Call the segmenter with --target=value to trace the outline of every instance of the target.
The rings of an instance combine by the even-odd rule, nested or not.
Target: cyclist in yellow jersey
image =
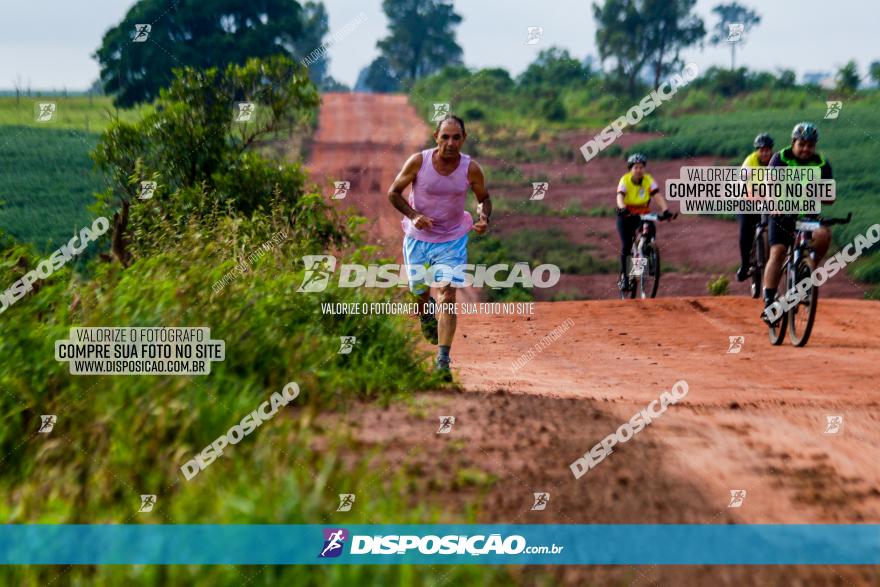
[[[631,251],[634,234],[640,225],[640,214],[647,214],[650,210],[650,200],[655,196],[661,211],[660,219],[665,219],[672,217],[665,199],[660,193],[659,188],[653,177],[645,171],[647,160],[644,154],[635,153],[627,159],[627,164],[630,171],[621,177],[618,185],[616,198],[617,208],[617,228],[621,242],[620,265],[621,275],[619,286],[623,289],[629,289],[629,281],[627,271],[627,260]],[[649,222],[649,230],[653,230],[653,224]]]
[[[739,247],[741,259],[741,263],[736,275],[737,281],[741,282],[747,280],[750,274],[750,261],[751,251],[757,225],[762,218],[761,214],[738,214],[739,228]],[[755,150],[743,161],[742,167],[747,169],[767,166],[773,154],[774,141],[769,134],[761,133],[755,138],[754,145]],[[751,197],[751,183],[747,189]]]

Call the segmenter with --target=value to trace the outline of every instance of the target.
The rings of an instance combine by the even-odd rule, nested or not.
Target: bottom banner
[[[305,525],[0,525],[0,564],[230,564],[234,565],[255,564],[439,564],[687,565],[880,564],[880,525],[358,525],[339,526]]]

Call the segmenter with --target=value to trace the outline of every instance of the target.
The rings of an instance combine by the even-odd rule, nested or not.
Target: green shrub
[[[555,96],[550,98],[546,98],[539,101],[538,106],[539,111],[543,117],[550,121],[558,122],[566,120],[567,114],[565,108],[558,96]]]
[[[707,283],[707,290],[710,295],[715,296],[719,296],[728,295],[729,291],[729,280],[726,276],[722,275]]]
[[[584,214],[588,217],[616,217],[616,211],[615,207],[609,206],[600,206],[591,208]]]
[[[317,93],[307,74],[306,68],[283,57],[274,57],[263,61],[253,59],[242,65],[229,64],[223,72],[213,68],[201,72],[188,67],[176,71],[176,77],[167,89],[162,89],[154,110],[135,124],[117,120],[103,133],[94,154],[95,162],[111,179],[111,187],[98,194],[97,210],[109,216],[116,210],[130,208],[127,223],[115,230],[115,237],[134,235],[135,256],[166,245],[157,238],[174,238],[195,215],[205,220],[210,212],[253,214],[265,209],[272,198],[277,197],[293,202],[303,191],[305,176],[297,164],[280,164],[263,159],[253,151],[260,140],[284,128],[304,122],[318,103]],[[235,106],[239,101],[256,103],[256,115],[252,121],[237,122]],[[142,202],[135,200],[141,181],[152,180],[158,184],[153,198]]]
[[[569,290],[565,290],[553,294],[549,300],[554,302],[561,301],[574,301],[578,300],[585,299],[583,295],[576,291]]]

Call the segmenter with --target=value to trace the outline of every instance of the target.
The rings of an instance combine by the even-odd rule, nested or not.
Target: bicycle
[[[631,251],[632,266],[628,289],[620,288],[620,299],[635,298],[638,293],[641,298],[655,298],[658,289],[661,271],[659,248],[656,243],[656,232],[653,222],[663,220],[656,214],[645,214],[640,216],[640,224],[634,235],[634,240]],[[677,212],[666,220],[670,221],[678,216]]]
[[[768,254],[767,225],[766,217],[762,215],[755,229],[750,256],[749,274],[752,280],[751,289],[752,298],[756,299],[760,297],[762,292],[762,280]]]
[[[791,343],[797,347],[805,346],[811,334],[815,319],[818,299],[818,287],[812,287],[812,275],[816,262],[816,254],[810,243],[813,231],[823,226],[830,226],[849,223],[852,216],[851,211],[845,219],[824,219],[818,216],[810,219],[798,220],[795,225],[796,233],[793,246],[788,247],[783,265],[783,277],[777,295],[777,300],[781,303],[785,293],[802,281],[807,279],[810,285],[803,295],[799,295],[798,303],[782,314],[777,322],[769,326],[769,336],[771,344],[777,346],[782,344],[787,326]]]

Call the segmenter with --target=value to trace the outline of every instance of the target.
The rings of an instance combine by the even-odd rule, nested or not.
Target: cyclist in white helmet
[[[621,242],[620,265],[621,276],[618,284],[621,289],[629,289],[629,281],[627,269],[627,260],[631,251],[635,231],[640,227],[640,214],[647,214],[650,210],[650,200],[655,197],[662,213],[660,218],[664,220],[672,216],[665,199],[660,192],[658,185],[652,176],[644,171],[648,160],[643,153],[634,153],[626,160],[629,171],[620,178],[618,185],[616,197],[617,211],[617,228]]]
[[[800,122],[793,128],[791,145],[774,154],[769,163],[769,167],[816,167],[820,169],[820,179],[833,179],[831,167],[828,161],[815,150],[819,135],[815,124],[808,122]],[[775,301],[778,285],[781,277],[781,270],[787,248],[792,245],[796,231],[795,227],[797,214],[769,214],[768,235],[770,250],[764,276],[764,301],[765,309]],[[824,226],[812,232],[812,244],[816,252],[816,263],[819,264],[829,248],[831,238],[829,229]],[[762,311],[761,318],[766,323],[773,324],[767,313]],[[832,203],[827,201],[824,205]]]

